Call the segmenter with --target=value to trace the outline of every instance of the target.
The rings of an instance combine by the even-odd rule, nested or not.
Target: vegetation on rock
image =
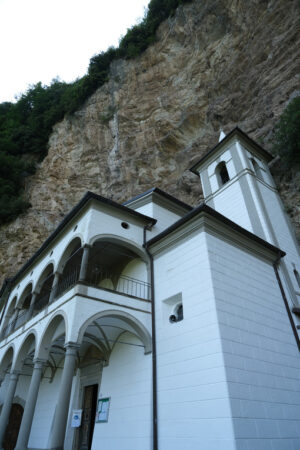
[[[290,168],[300,163],[300,97],[296,97],[291,101],[283,112],[277,124],[276,123],[273,139],[273,150],[280,156],[281,160],[286,168]]]
[[[54,124],[63,119],[64,115],[74,113],[94,91],[108,81],[111,61],[120,58],[128,59],[138,57],[155,39],[156,31],[161,22],[173,15],[177,7],[181,4],[190,2],[192,0],[150,0],[147,13],[141,23],[132,27],[121,40],[118,48],[111,48],[91,58],[87,73],[84,77],[72,83],[66,83],[56,79],[48,86],[43,86],[40,82],[32,86],[15,103],[3,102],[0,106],[0,224],[12,220],[30,205],[22,197],[24,178],[35,170],[33,166],[23,160],[22,155],[35,154],[41,160],[47,153],[48,140]],[[103,119],[108,120],[109,115]]]

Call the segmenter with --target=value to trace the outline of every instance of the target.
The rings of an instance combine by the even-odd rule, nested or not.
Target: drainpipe
[[[289,319],[294,335],[298,348],[299,352],[300,350],[300,342],[299,335],[294,322],[287,299],[284,288],[281,281],[278,269],[279,263],[282,256],[281,253],[273,264],[273,266],[275,274],[281,293],[285,306]]]
[[[152,336],[152,397],[153,419],[153,450],[158,450],[158,434],[157,411],[157,374],[156,339],[155,312],[155,301],[154,278],[154,270],[153,257],[148,248],[146,242],[146,231],[151,229],[153,224],[144,226],[143,245],[150,260],[150,271],[151,293],[151,304]]]

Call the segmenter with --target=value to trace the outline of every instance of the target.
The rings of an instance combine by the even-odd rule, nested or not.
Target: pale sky
[[[26,91],[27,87],[40,81],[44,84],[49,84],[53,78],[59,76],[61,80],[69,82],[85,74],[91,57],[105,50],[111,45],[117,46],[121,36],[125,34],[127,29],[142,19],[146,8],[150,0],[0,0],[0,103],[6,101],[14,101],[14,96]]]

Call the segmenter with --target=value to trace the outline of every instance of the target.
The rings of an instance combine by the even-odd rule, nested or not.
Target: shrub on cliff
[[[282,161],[286,168],[290,168],[295,165],[300,163],[300,97],[296,97],[290,102],[284,111],[275,127],[273,139],[273,150],[280,156]]]
[[[177,7],[181,4],[190,2],[192,0],[151,0],[148,7],[148,11],[141,23],[129,29],[120,42],[119,48],[111,48],[91,58],[88,70],[86,75],[72,83],[66,83],[54,79],[50,86],[43,86],[40,82],[32,86],[23,94],[15,104],[7,102],[0,104],[0,162],[1,166],[0,181],[0,224],[14,218],[29,206],[22,198],[22,187],[24,183],[24,177],[33,169],[20,158],[24,154],[34,153],[41,159],[46,155],[47,151],[48,140],[54,124],[63,119],[66,114],[73,114],[94,91],[108,81],[111,62],[118,58],[134,58],[143,52],[155,39],[155,34],[160,23],[174,13]]]
[[[29,204],[22,196],[23,184],[23,179],[34,171],[33,166],[21,159],[3,152],[0,152],[0,225],[8,221],[13,219],[28,208]]]

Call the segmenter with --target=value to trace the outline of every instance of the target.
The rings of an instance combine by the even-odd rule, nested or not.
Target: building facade
[[[121,205],[92,193],[87,193],[40,248],[12,279],[6,280],[1,290],[0,360],[0,449],[130,450],[217,450],[295,450],[300,448],[300,360],[299,356],[300,270],[299,249],[291,226],[286,216],[268,167],[271,156],[237,127],[190,169],[200,177],[206,202],[194,209],[155,187]]]

